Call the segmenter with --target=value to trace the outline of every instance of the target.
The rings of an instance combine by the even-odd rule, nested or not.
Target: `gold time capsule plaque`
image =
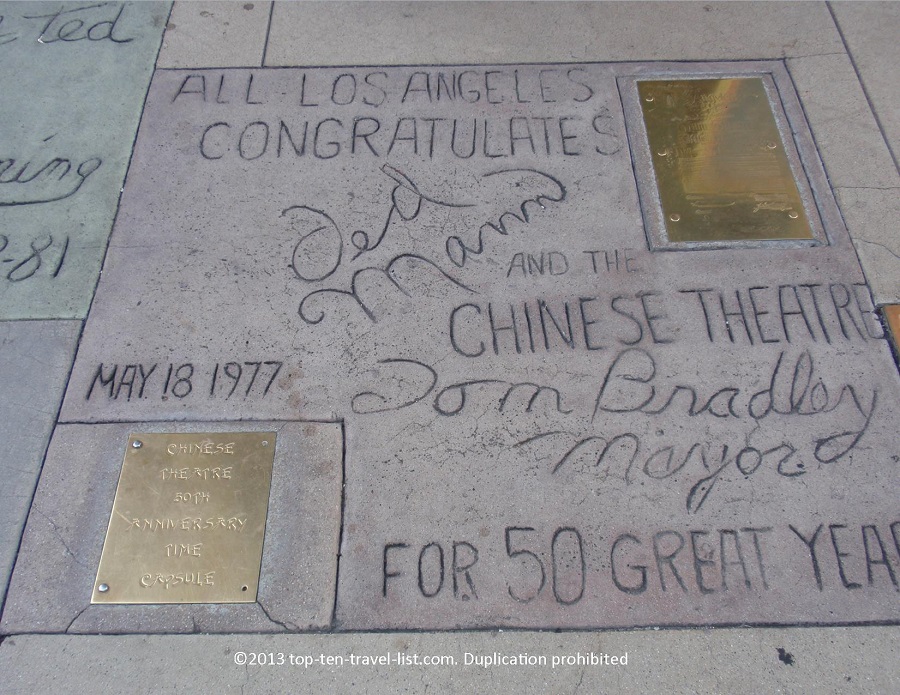
[[[130,435],[92,596],[93,604],[243,603],[256,601],[276,441],[275,432],[221,432],[182,434],[151,433]]]
[[[730,78],[723,79],[640,80],[637,84],[667,237],[670,242],[720,242],[814,238],[804,208],[762,78]]]

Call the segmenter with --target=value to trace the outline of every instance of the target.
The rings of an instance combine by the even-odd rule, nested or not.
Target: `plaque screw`
[[[106,583],[101,583],[98,587],[98,591],[102,593],[105,593],[109,591],[109,587]]]
[[[797,219],[799,215],[795,212],[791,212],[787,215],[792,219]]]
[[[267,440],[263,440],[262,442],[262,446],[268,446],[268,442]]]
[[[654,101],[654,97],[652,96],[647,96],[645,99],[646,102],[652,102]]]
[[[679,214],[673,214],[671,215],[670,216],[670,220],[674,222],[678,222],[681,218]]]
[[[666,156],[668,155],[668,151],[667,149],[663,149],[659,151],[658,150],[658,155],[661,156]]]
[[[136,449],[140,449],[143,445],[141,441],[137,440],[136,440],[132,442],[132,447]]]
[[[776,149],[777,146],[776,143],[769,141],[766,146],[769,149]]]

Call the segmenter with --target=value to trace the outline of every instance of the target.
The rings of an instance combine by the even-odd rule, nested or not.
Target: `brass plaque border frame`
[[[733,70],[714,71],[707,65],[697,70],[683,69],[661,70],[657,69],[618,78],[618,85],[624,108],[626,127],[649,251],[682,251],[732,249],[793,249],[826,246],[832,243],[823,224],[823,212],[820,208],[822,192],[815,182],[808,167],[822,166],[820,160],[811,161],[811,154],[816,152],[811,133],[806,123],[799,124],[790,118],[782,98],[782,89],[793,88],[782,83],[790,79],[781,79],[769,66],[747,71]],[[812,239],[733,240],[701,241],[673,241],[668,237],[663,209],[657,184],[650,143],[639,98],[638,83],[648,81],[704,80],[713,79],[741,79],[756,78],[761,79],[812,234]],[[799,146],[801,138],[808,138],[806,157]]]

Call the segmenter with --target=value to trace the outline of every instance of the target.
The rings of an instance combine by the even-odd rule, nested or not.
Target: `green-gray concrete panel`
[[[0,318],[81,318],[87,313],[112,225],[146,91],[170,2],[90,3],[3,3],[0,7],[0,155]]]

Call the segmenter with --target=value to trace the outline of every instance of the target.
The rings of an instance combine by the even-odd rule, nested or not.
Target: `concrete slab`
[[[843,51],[843,45],[824,3],[780,3],[776,5],[752,3],[634,2],[508,2],[496,3],[458,2],[334,2],[288,2],[275,4],[265,63],[270,66],[349,65],[664,60],[733,60],[812,55]]]
[[[900,176],[896,187],[884,188],[844,188],[836,190],[836,195],[871,287],[876,304],[881,305],[900,300],[900,237],[897,233],[895,221],[900,213]]]
[[[896,28],[900,19],[900,6],[892,2],[871,2],[831,2],[830,6],[873,108],[895,157],[900,149],[900,106],[894,76],[894,68],[900,61],[900,48],[896,40]]]
[[[411,68],[156,71],[107,261],[61,414],[69,422],[157,420],[343,419],[347,430],[345,515],[336,621],[342,629],[832,623],[898,620],[895,488],[898,376],[787,72],[780,63],[536,65]],[[636,98],[636,78],[714,74],[768,76],[784,142],[826,244],[650,252],[647,240],[652,203],[640,203],[636,183],[653,181]]]
[[[89,306],[113,220],[147,86],[170,3],[3,3],[0,46],[4,68],[0,78],[0,188],[0,318],[82,318]]]
[[[897,175],[884,140],[868,104],[849,57],[844,53],[837,55],[830,55],[791,59],[786,62],[805,110],[819,150],[834,188],[857,187],[889,187],[897,185]]]
[[[272,2],[258,0],[253,2],[176,2],[170,15],[156,67],[170,68],[219,66],[224,67],[246,67],[262,65]]]
[[[0,574],[0,598],[5,595],[33,494],[72,362],[81,327],[80,322],[62,321],[0,322],[0,439],[4,444],[0,460]]]
[[[269,636],[128,636],[124,637],[14,636],[0,643],[0,668],[7,674],[4,690],[10,694],[86,690],[118,690],[126,680],[132,693],[180,693],[188,682],[192,690],[230,694],[296,691],[424,693],[435,689],[450,693],[639,693],[754,692],[892,693],[900,687],[896,670],[899,634],[895,628],[865,628],[655,631],[591,633],[414,633]],[[613,666],[612,659],[627,656],[627,664]],[[424,666],[425,659],[441,662]]]
[[[846,222],[857,249],[876,302],[880,304],[900,301],[900,241],[890,221],[897,213],[897,193],[900,188],[900,177],[849,58],[845,55],[804,58],[786,61],[796,86],[831,184],[834,188]]]
[[[343,445],[340,425],[332,423],[270,422],[212,423],[191,424],[170,422],[57,427],[49,448],[43,476],[34,501],[0,625],[3,634],[26,632],[116,633],[191,632],[271,632],[323,629],[332,624],[341,510]],[[142,605],[91,605],[91,597],[128,435],[132,432],[189,432],[274,431],[278,434],[257,603],[248,604]],[[187,570],[203,569],[190,562],[201,558],[189,558]],[[146,571],[153,572],[151,557]]]

